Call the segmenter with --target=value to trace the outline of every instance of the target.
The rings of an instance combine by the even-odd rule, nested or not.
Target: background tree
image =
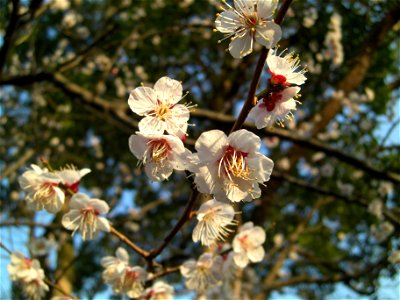
[[[106,234],[93,241],[82,243],[79,237],[73,239],[61,226],[59,215],[36,214],[27,209],[16,179],[29,164],[47,160],[54,169],[70,164],[93,169],[84,179],[82,185],[87,192],[108,202],[111,208],[110,218],[114,227],[146,250],[155,248],[177,221],[189,199],[191,185],[183,173],[174,174],[170,180],[159,184],[150,183],[128,148],[128,137],[137,130],[138,118],[127,106],[128,93],[142,82],[150,85],[165,74],[183,82],[184,89],[191,91],[186,99],[198,105],[192,114],[186,146],[192,150],[196,139],[204,131],[218,128],[228,133],[247,94],[260,49],[241,60],[233,59],[225,50],[227,43],[218,44],[221,34],[213,33],[215,14],[221,4],[217,1],[164,0],[150,1],[25,1],[3,1],[0,22],[3,36],[0,57],[2,160],[1,188],[2,226],[27,226],[30,241],[42,236],[53,237],[58,242],[57,262],[50,260],[46,266],[46,274],[66,290],[84,298],[91,298],[107,289],[101,279],[100,257],[112,254],[122,241]],[[293,1],[282,26],[284,35],[279,48],[297,52],[308,68],[307,81],[302,87],[302,104],[296,112],[296,120],[283,128],[257,130],[250,120],[243,127],[262,137],[265,144],[262,151],[275,161],[275,169],[260,199],[244,205],[243,221],[251,220],[267,230],[266,257],[262,263],[249,267],[239,274],[235,290],[252,299],[267,299],[273,292],[292,285],[301,297],[320,299],[333,291],[336,282],[342,282],[361,294],[374,295],[380,276],[392,277],[397,273],[391,257],[399,248],[400,209],[399,119],[395,119],[399,106],[399,33],[400,6],[398,1],[310,1]],[[198,256],[204,251],[190,240],[194,222],[189,221],[156,260],[162,267],[173,271],[185,260]],[[175,285],[177,292],[186,293],[180,274],[172,272],[164,278]],[[268,76],[265,68],[257,92],[267,87]],[[146,265],[141,257],[131,253],[136,264]],[[396,143],[387,143],[395,135]]]

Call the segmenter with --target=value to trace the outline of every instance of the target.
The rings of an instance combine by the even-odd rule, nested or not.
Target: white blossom
[[[292,110],[296,110],[296,106],[299,102],[295,99],[298,95],[300,88],[298,87],[288,87],[281,91],[272,92],[263,98],[250,110],[249,117],[255,119],[255,124],[258,130],[270,126],[276,122],[280,126],[284,127],[284,120],[286,119],[291,120],[293,117]]]
[[[241,58],[249,54],[253,51],[253,47],[254,41],[268,48],[272,48],[278,43],[281,38],[282,34],[280,26],[271,21],[266,21],[272,17],[278,4],[278,0],[234,0],[234,7],[223,1],[227,8],[221,7],[224,11],[217,15],[215,23],[217,30],[225,34],[225,38],[232,38],[228,49],[234,58]]]
[[[70,204],[70,211],[62,217],[62,225],[69,230],[73,230],[73,235],[78,229],[82,236],[83,240],[90,240],[94,238],[99,230],[106,231],[106,232],[110,231],[110,225],[107,219],[98,215],[106,213],[109,211],[109,206],[105,201],[97,199],[91,199],[85,194],[77,193],[72,196]]]
[[[182,85],[180,82],[168,77],[162,77],[155,83],[154,88],[146,87],[144,86],[138,87],[131,92],[128,101],[128,103],[132,111],[139,115],[144,117],[139,123],[139,131],[143,133],[159,134],[163,134],[165,131],[180,138],[184,137],[187,129],[190,112],[187,106],[180,104],[176,104],[183,98],[182,93]]]
[[[306,72],[304,68],[301,68],[300,59],[292,52],[284,55],[285,51],[283,51],[279,54],[277,54],[277,50],[275,49],[270,51],[266,60],[268,67],[268,71],[272,77],[269,80],[273,86],[286,87],[292,85],[303,85],[307,78],[303,75]]]
[[[233,256],[234,261],[238,267],[243,268],[248,265],[249,261],[254,262],[260,262],[264,258],[265,252],[262,245],[265,241],[266,237],[265,231],[259,226],[254,226],[252,222],[247,222],[240,227],[238,232],[233,241],[232,246],[233,244],[234,258]]]
[[[144,288],[144,284],[147,277],[147,272],[142,268],[138,266],[130,267],[132,266],[127,266],[124,270],[121,277],[120,286],[113,286],[113,291],[118,294],[125,294],[131,298],[136,298],[142,295]]]
[[[29,207],[36,210],[46,209],[49,213],[55,213],[61,210],[64,203],[65,197],[64,193],[59,186],[61,179],[57,174],[49,172],[47,169],[42,169],[36,165],[31,165],[32,169],[25,172],[18,179],[21,189],[27,193],[26,199]]]
[[[371,233],[376,239],[379,243],[383,242],[392,234],[394,230],[394,226],[389,222],[386,221],[386,222],[381,223],[377,226],[374,224],[370,227]]]
[[[152,286],[152,287],[146,289],[141,299],[152,300],[173,300],[174,292],[174,287],[162,281],[156,281]]]
[[[35,259],[29,259],[24,257],[22,253],[18,252],[13,252],[10,256],[11,261],[7,268],[10,275],[10,280],[20,283],[22,288],[22,292],[27,295],[30,299],[34,300],[38,300],[43,298],[45,294],[50,288],[45,284],[44,279],[45,278],[43,269],[41,269],[39,261]]]
[[[216,199],[223,200],[229,200],[234,202],[247,201],[260,197],[261,191],[259,187],[259,183],[263,183],[269,180],[273,165],[272,160],[263,155],[259,152],[261,141],[258,136],[244,129],[242,129],[232,133],[227,137],[221,130],[213,130],[202,133],[196,142],[195,147],[198,152],[194,156],[192,170],[196,175],[194,180],[200,193],[205,193],[214,194]]]
[[[326,48],[324,52],[325,58],[332,60],[334,66],[339,66],[343,63],[344,57],[344,53],[342,43],[342,36],[341,23],[342,19],[340,15],[335,12],[331,17],[329,25],[329,30],[325,38],[324,44]]]
[[[129,264],[129,256],[127,251],[123,248],[119,247],[116,251],[116,256],[106,256],[101,259],[101,264],[105,269],[102,274],[102,277],[105,283],[109,284],[113,287],[117,286],[118,287],[120,283],[120,280],[125,269]]]
[[[186,278],[185,285],[186,283],[187,288],[192,289],[199,292],[204,291],[208,288],[220,284],[222,277],[221,269],[222,265],[222,256],[214,256],[210,253],[205,253],[201,255],[197,261],[192,259],[187,261],[180,266],[181,275]]]
[[[174,169],[179,170],[184,170],[188,168],[189,159],[188,158],[191,152],[185,148],[183,142],[177,137],[172,135],[152,134],[148,134],[137,132],[136,135],[132,135],[129,139],[129,147],[131,151],[144,165],[146,174],[148,175],[151,180],[160,181],[166,180],[172,173]]]
[[[214,199],[212,199],[202,204],[197,213],[198,224],[196,226],[193,231],[192,237],[194,242],[201,241],[202,245],[209,246],[213,244],[217,241],[224,241],[231,231],[227,226],[235,224],[234,218],[235,212],[231,205],[219,202]]]

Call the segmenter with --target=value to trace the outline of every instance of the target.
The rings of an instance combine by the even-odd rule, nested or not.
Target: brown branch
[[[35,151],[31,148],[30,148],[26,150],[24,154],[22,154],[18,160],[12,164],[7,168],[0,174],[0,180],[8,176],[13,173],[20,167],[26,163],[35,153]]]
[[[175,273],[180,271],[180,266],[174,266],[176,267],[165,268],[164,270],[153,275],[149,281],[152,281],[156,279],[164,276],[168,274]]]
[[[199,193],[197,189],[193,188],[191,196],[184,211],[182,215],[176,224],[171,230],[167,236],[164,239],[160,246],[150,252],[148,256],[149,259],[153,259],[158,256],[174,237],[183,226],[189,218],[189,217]]]
[[[149,257],[149,253],[143,249],[141,248],[131,241],[124,235],[111,226],[110,229],[110,233],[114,235],[140,255],[145,258]]]

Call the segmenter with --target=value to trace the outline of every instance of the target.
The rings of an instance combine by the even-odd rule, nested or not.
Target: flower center
[[[80,211],[81,214],[83,219],[83,222],[89,225],[93,225],[95,222],[96,218],[99,214],[99,212],[92,207],[88,207],[90,208],[82,208]]]
[[[261,100],[264,102],[259,106],[261,107],[265,107],[268,112],[270,112],[274,110],[277,102],[282,98],[282,94],[278,92],[273,92]]]
[[[166,140],[162,139],[160,140],[150,140],[148,143],[149,148],[150,152],[151,160],[155,161],[156,163],[160,163],[167,158],[171,150],[172,150],[170,146]]]
[[[233,146],[228,145],[223,156],[219,161],[218,175],[220,178],[224,174],[228,176],[232,182],[232,177],[236,177],[244,179],[249,179],[250,175],[250,171],[245,159],[249,153],[239,151],[232,147]]]
[[[155,110],[155,114],[160,120],[165,121],[170,111],[171,107],[171,106],[165,104],[160,101],[157,102],[159,102],[158,105]]]
[[[252,28],[256,27],[256,26],[258,22],[258,18],[256,13],[252,13],[251,15],[246,16],[245,23],[248,28]]]
[[[79,180],[71,184],[66,183],[64,184],[66,188],[67,188],[73,192],[76,193],[78,192],[79,188],[80,181]],[[65,194],[67,194],[67,191],[65,191]]]
[[[278,74],[276,74],[269,69],[268,68],[268,73],[270,73],[271,77],[269,80],[272,85],[276,87],[282,87],[282,88],[286,87],[290,85],[291,84],[287,82],[287,78],[285,76]]]

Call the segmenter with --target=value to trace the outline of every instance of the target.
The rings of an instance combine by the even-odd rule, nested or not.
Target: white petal
[[[101,214],[104,214],[108,212],[109,211],[109,207],[107,203],[104,200],[96,199],[93,198],[88,201],[88,206],[92,207],[98,212]]]
[[[154,90],[157,95],[158,100],[161,101],[166,104],[174,104],[181,100],[182,96],[182,84],[178,81],[165,76],[161,78],[156,82],[154,86]]]
[[[76,193],[71,197],[71,201],[69,205],[70,208],[79,210],[79,209],[87,207],[87,202],[88,202],[90,198],[86,194],[80,193]]]
[[[128,262],[129,260],[129,255],[126,249],[125,249],[121,247],[119,247],[116,252],[116,257],[121,260],[125,262]]]
[[[91,169],[87,168],[83,168],[85,169],[81,169],[79,172],[80,177],[82,177],[86,175],[91,172]]]
[[[152,111],[155,107],[157,104],[157,95],[153,89],[148,87],[138,87],[131,92],[128,100],[128,104],[132,111],[139,115],[143,116],[144,115],[148,112]]]
[[[182,275],[182,276],[187,277],[191,274],[196,267],[196,261],[192,259],[191,260],[184,262],[180,267],[180,271]]]
[[[149,178],[154,181],[163,181],[169,178],[173,171],[172,167],[169,163],[157,164],[152,161],[149,162],[145,164],[145,171]]]
[[[203,167],[198,168],[194,181],[199,192],[204,193],[210,193],[212,192],[215,181],[214,179],[218,176],[212,176],[212,172],[210,172],[210,169],[206,166],[205,166]]]
[[[244,187],[240,186],[240,187],[236,185],[232,185],[227,188],[226,190],[226,194],[229,200],[233,202],[237,202],[241,201],[246,198],[247,195],[248,197],[248,191],[245,187],[244,191],[242,188]]]
[[[172,167],[176,170],[189,170],[191,166],[190,160],[189,158],[192,154],[188,149],[184,149],[184,152],[180,153],[177,153],[173,152],[168,160]]]
[[[240,12],[253,12],[254,10],[254,5],[259,1],[255,0],[234,0],[234,8]]]
[[[293,98],[300,92],[301,88],[299,87],[287,87],[289,88],[285,88],[281,93],[282,97],[279,101],[280,102],[284,102],[292,98]]]
[[[273,22],[266,22],[266,25],[261,26],[257,26],[256,31],[255,37],[256,41],[267,48],[271,48],[275,47],[280,40],[282,36],[282,32],[280,26],[276,24]]]
[[[100,217],[97,218],[98,224],[98,230],[103,230],[101,231],[109,232],[110,230],[110,225],[109,221],[106,218]]]
[[[264,251],[263,247],[260,246],[250,250],[247,253],[248,258],[253,262],[258,262],[262,261],[265,255],[265,251]]]
[[[244,253],[234,253],[233,259],[235,263],[238,267],[243,268],[247,266],[249,262],[249,260],[246,254]]]
[[[239,17],[235,12],[231,11],[224,11],[220,13],[220,15],[216,18],[215,23],[215,25],[217,30],[223,33],[231,33],[235,31],[238,27],[242,25],[240,21]]]
[[[131,135],[129,139],[129,148],[130,150],[136,158],[140,160],[144,158],[143,157],[146,151],[148,146],[147,145],[148,139],[140,135]]]
[[[277,6],[278,2],[278,0],[258,0],[257,5],[257,15],[262,18],[267,19],[269,19],[273,14]]]
[[[266,238],[265,230],[259,226],[253,226],[255,227],[251,229],[251,233],[248,236],[248,242],[254,245],[260,245],[264,243]]]
[[[247,30],[243,33],[235,35],[234,39],[231,42],[229,46],[229,51],[234,58],[241,58],[251,53],[252,52],[253,44],[253,38],[251,33],[250,30]]]
[[[273,161],[267,157],[261,154],[256,154],[250,158],[247,158],[247,162],[250,168],[250,169],[254,170],[254,174],[258,182],[265,182],[269,180],[273,169],[274,165]]]
[[[244,223],[240,228],[239,232],[242,232],[246,230],[252,229],[254,226],[253,222],[249,221],[249,222]]]
[[[154,134],[156,133],[163,134],[166,128],[167,127],[165,122],[161,120],[156,117],[146,116],[139,122],[138,126],[141,133],[152,133]]]
[[[201,162],[212,161],[217,161],[223,155],[224,147],[228,145],[228,139],[225,134],[225,133],[219,130],[212,130],[210,131],[204,132],[200,135],[195,144],[195,148],[198,152],[198,155]]]
[[[71,210],[71,211],[64,215],[62,219],[62,225],[66,228],[70,230],[74,230],[79,227],[80,217],[80,211],[78,210]]]
[[[228,138],[229,144],[236,149],[242,152],[249,153],[254,152],[259,150],[261,143],[261,141],[259,137],[253,133],[247,130],[243,129],[241,129],[230,134]]]

